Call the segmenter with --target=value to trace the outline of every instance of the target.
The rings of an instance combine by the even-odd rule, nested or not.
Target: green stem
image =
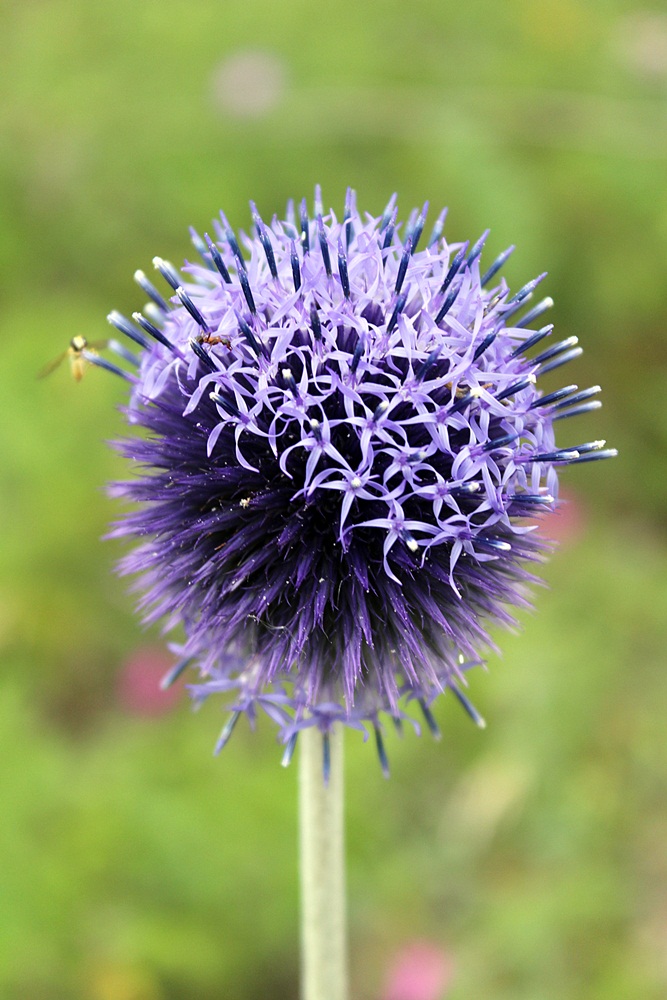
[[[306,729],[299,736],[300,778],[300,864],[302,907],[301,921],[302,977],[301,1000],[348,1000],[345,900],[344,818],[343,797],[343,725],[334,726],[326,738],[316,727]],[[330,770],[328,784],[323,777],[324,742],[329,740]]]

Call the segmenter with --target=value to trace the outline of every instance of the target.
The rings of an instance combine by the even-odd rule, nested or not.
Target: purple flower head
[[[554,421],[598,407],[598,386],[581,391],[574,385],[543,395],[538,378],[582,353],[575,338],[554,342],[551,326],[531,326],[552,304],[548,297],[531,305],[540,277],[513,294],[497,275],[510,250],[483,272],[480,263],[485,234],[473,246],[447,243],[442,236],[444,212],[427,239],[424,208],[400,228],[393,198],[380,218],[360,214],[349,190],[342,221],[323,211],[317,191],[314,217],[289,205],[285,221],[264,222],[252,204],[253,234],[236,236],[223,215],[212,236],[192,234],[201,262],[184,264],[182,275],[160,257],[153,262],[167,285],[164,295],[140,271],[134,276],[152,303],[132,321],[112,312],[110,322],[142,348],[140,358],[111,343],[137,369],[128,372],[91,353],[86,359],[124,375],[133,386],[126,417],[140,432],[119,445],[140,473],[112,490],[134,505],[112,532],[139,542],[121,564],[122,573],[138,574],[145,619],[183,627],[182,660],[166,683],[191,664],[201,672],[194,699],[224,693],[233,711],[217,745],[224,745],[240,715],[264,711],[278,724],[288,760],[300,729],[316,725],[326,734],[333,723],[373,727],[381,762],[387,767],[380,727],[388,714],[399,727],[414,699],[434,733],[438,730],[429,705],[449,689],[478,724],[483,721],[463,692],[466,671],[489,645],[488,625],[514,623],[509,607],[526,605],[526,585],[534,579],[526,565],[542,558],[545,549],[526,520],[556,507],[558,467],[614,455],[599,441],[563,448],[554,442]]]

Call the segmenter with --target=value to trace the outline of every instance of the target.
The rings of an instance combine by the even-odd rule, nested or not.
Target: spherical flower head
[[[488,625],[512,625],[511,607],[526,605],[531,565],[545,552],[531,522],[556,506],[558,466],[611,456],[600,441],[563,449],[555,444],[554,421],[598,406],[597,386],[581,391],[574,385],[543,395],[537,378],[580,354],[575,337],[551,344],[552,326],[531,326],[552,303],[545,297],[526,312],[540,277],[512,294],[498,273],[510,250],[482,273],[480,263],[485,234],[472,246],[445,242],[442,212],[429,239],[424,232],[426,207],[399,227],[393,198],[380,218],[358,213],[353,192],[348,192],[343,219],[323,213],[318,190],[314,214],[288,206],[287,221],[263,222],[253,205],[253,234],[237,238],[223,215],[213,237],[192,235],[202,263],[185,263],[183,276],[160,257],[153,262],[169,287],[164,297],[141,271],[135,276],[152,304],[132,322],[113,312],[109,320],[142,348],[135,374],[90,353],[86,359],[123,374],[133,384],[126,418],[138,432],[119,446],[140,472],[113,492],[135,504],[112,532],[140,542],[122,562],[122,572],[138,574],[146,619],[183,627],[182,659],[167,683],[190,664],[201,672],[194,698],[225,692],[233,712],[217,746],[223,746],[240,714],[264,711],[277,723],[289,757],[299,729],[314,725],[326,733],[335,722],[374,727],[383,767],[382,719],[389,715],[399,726],[408,702],[415,699],[434,732],[430,703],[449,689],[480,725],[481,719],[463,692],[467,670],[490,644]]]

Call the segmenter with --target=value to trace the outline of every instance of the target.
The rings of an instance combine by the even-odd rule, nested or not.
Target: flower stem
[[[302,907],[301,921],[302,977],[301,1000],[348,1000],[345,893],[343,778],[343,726],[334,726],[326,737],[315,726],[300,733],[300,864]],[[327,738],[329,742],[329,778],[326,784],[323,775],[323,763]]]

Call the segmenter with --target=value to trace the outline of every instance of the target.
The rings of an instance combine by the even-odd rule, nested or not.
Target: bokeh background
[[[283,771],[269,725],[252,736],[242,725],[220,759],[210,754],[224,717],[213,703],[194,716],[182,687],[166,697],[155,686],[170,661],[158,632],[141,632],[124,584],[112,572],[120,547],[99,540],[115,511],[101,487],[123,467],[103,442],[120,434],[122,385],[96,369],[75,385],[65,366],[42,382],[34,374],[76,334],[103,339],[110,308],[129,313],[143,304],[130,276],[158,253],[177,262],[189,254],[187,226],[205,229],[222,206],[235,226],[249,227],[248,198],[268,217],[321,182],[325,203],[340,210],[348,183],[373,214],[398,190],[405,218],[415,204],[449,205],[448,238],[475,238],[490,225],[486,262],[512,241],[518,248],[506,271],[515,288],[546,268],[560,335],[579,335],[587,351],[565,380],[603,385],[604,410],[562,425],[561,443],[604,437],[621,451],[618,460],[570,469],[563,476],[568,505],[550,526],[561,543],[522,635],[502,637],[504,655],[470,678],[474,700],[490,722],[480,733],[449,698],[436,707],[444,741],[388,736],[393,778],[384,781],[372,750],[353,733],[348,740],[349,904],[354,1000],[654,1000],[667,990],[666,542],[667,346],[667,15],[663,6],[628,0],[508,0],[467,4],[430,0],[417,3],[285,2],[5,0],[0,9],[0,365],[0,525],[0,996],[9,1000],[285,1000],[297,996],[296,768]]]

